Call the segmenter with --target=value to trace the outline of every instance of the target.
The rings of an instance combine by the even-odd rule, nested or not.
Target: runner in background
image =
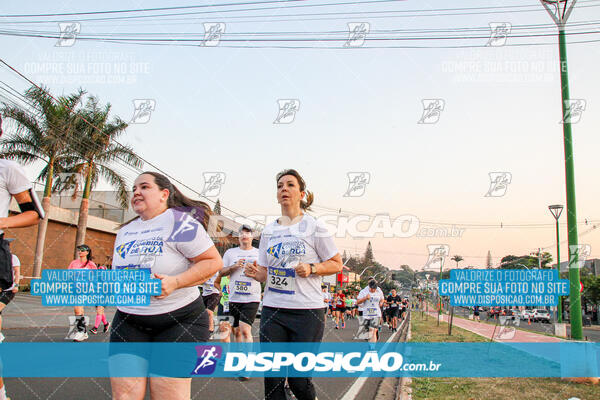
[[[108,332],[109,323],[108,322],[105,315],[105,307],[101,305],[96,305],[96,315],[94,327],[89,330],[93,334],[97,334],[99,325],[101,322],[103,325],[103,331],[104,333]],[[96,267],[100,270],[107,270],[107,267],[103,265]]]
[[[327,313],[328,316],[331,312],[330,309],[331,311],[331,296],[328,290],[328,287],[326,286],[322,286],[323,298],[324,303],[326,307]]]
[[[223,256],[224,267],[218,276],[230,276],[230,287],[229,300],[230,314],[233,318],[233,328],[234,340],[237,342],[245,342],[249,343],[253,342],[251,329],[256,317],[261,298],[262,289],[260,283],[253,279],[245,276],[243,267],[248,263],[254,263],[258,258],[258,249],[252,246],[253,234],[252,228],[246,225],[242,225],[239,230],[239,247],[228,249]],[[246,377],[239,377],[244,380],[250,379]]]
[[[230,280],[229,276],[222,276],[219,273],[214,282],[214,286],[220,291],[220,299],[217,312],[218,326],[218,332],[212,336],[213,338],[226,343],[230,343],[230,336],[232,332],[230,305],[229,294],[230,296]]]
[[[336,297],[336,325],[335,329],[340,329],[340,318],[341,320],[341,329],[345,329],[345,313],[346,309],[345,304],[345,295],[340,287],[337,292]]]
[[[18,287],[14,288],[14,280],[12,263],[13,259],[9,247],[9,242],[4,239],[4,229],[24,227],[35,225],[44,217],[44,211],[22,167],[14,162],[0,159],[0,297],[1,295],[0,306],[3,309],[14,297]],[[21,213],[9,216],[9,207],[13,197],[18,203]],[[0,376],[0,400],[6,400],[6,390],[2,379]],[[2,134],[2,120],[0,116],[0,137]]]
[[[346,316],[348,319],[352,318],[352,298],[351,293],[347,293],[345,300]]]
[[[381,308],[384,302],[384,298],[383,293],[379,290],[375,280],[370,280],[367,287],[364,288],[359,294],[357,300],[358,305],[363,304],[363,325],[365,329],[368,329],[369,333],[369,342],[377,342],[378,336],[379,321],[381,317]]]
[[[214,283],[219,273],[220,272],[216,272],[211,278],[201,285],[202,293],[202,300],[209,317],[209,331],[212,336],[214,329],[214,314],[219,304],[220,296],[221,298],[220,288],[216,288]]]
[[[322,277],[342,272],[342,260],[333,240],[323,223],[305,213],[313,202],[313,194],[306,191],[306,183],[296,170],[285,170],[277,175],[277,199],[281,207],[282,217],[265,227],[262,233],[259,248],[259,261],[252,264],[246,264],[246,275],[266,284],[260,323],[260,342],[321,342],[325,325],[325,306],[321,289]],[[310,377],[287,377],[291,390],[298,400],[316,400],[316,391]],[[264,377],[264,391],[266,400],[286,400],[285,377]],[[307,345],[307,351],[312,351],[311,347]]]
[[[398,318],[400,309],[399,309],[401,301],[402,301],[401,296],[398,295],[395,289],[392,289],[390,294],[387,298],[389,318],[391,323],[391,328],[392,332],[397,331]]]
[[[84,306],[74,306],[74,312],[75,318],[74,325],[70,325],[70,329],[67,338],[72,340],[78,342],[88,339],[87,326],[86,319],[84,315]],[[89,246],[84,244],[77,246],[78,256],[79,258],[71,262],[68,269],[83,269],[94,270],[98,268],[92,260],[92,251]]]

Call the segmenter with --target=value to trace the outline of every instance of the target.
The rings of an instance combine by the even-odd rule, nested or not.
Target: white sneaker
[[[4,341],[5,337],[0,331],[0,343],[2,343]]]
[[[88,339],[88,335],[86,332],[82,331],[77,331],[73,337],[73,341],[80,342],[84,340]]]

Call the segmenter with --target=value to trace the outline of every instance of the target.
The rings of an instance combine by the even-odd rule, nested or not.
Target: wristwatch
[[[311,263],[309,264],[311,269],[311,274],[315,274],[317,273],[317,269],[315,265],[316,264]]]

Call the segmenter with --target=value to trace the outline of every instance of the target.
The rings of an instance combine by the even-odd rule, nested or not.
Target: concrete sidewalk
[[[566,341],[559,338],[516,329],[512,326],[505,327],[498,325],[496,326],[485,323],[454,317],[453,320],[453,325],[490,339],[494,336],[494,341],[503,342],[545,342],[549,343]],[[449,316],[442,313],[440,320],[445,322],[449,322]],[[430,311],[428,314],[436,319],[438,314]]]

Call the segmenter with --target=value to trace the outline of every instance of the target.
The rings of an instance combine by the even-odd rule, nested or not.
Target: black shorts
[[[167,313],[154,315],[140,315],[130,314],[117,310],[112,322],[110,342],[207,342],[210,335],[208,328],[208,317],[201,299],[199,298],[179,309]]]
[[[1,291],[0,294],[0,303],[7,305],[12,301],[15,296],[15,293],[12,292],[12,290],[10,291]],[[0,313],[1,315],[1,310]]]
[[[230,311],[231,309],[230,306],[227,312],[226,311],[225,313],[223,304],[219,303],[218,306],[217,315],[220,316],[229,316],[231,315]],[[231,304],[230,302],[229,304]]]
[[[202,296],[202,298],[204,305],[206,309],[211,311],[214,313],[216,308],[219,303],[221,295],[220,293],[214,293],[207,296]]]
[[[399,313],[399,309],[396,307],[392,307],[388,309],[388,313],[391,318],[398,317]]]
[[[347,310],[346,309],[345,307],[341,307],[337,306],[335,310],[339,312],[343,313]]]
[[[366,329],[377,329],[379,326],[379,319],[377,316],[376,318],[372,318],[366,319],[363,320],[363,325],[365,328]]]
[[[12,256],[9,246],[9,242],[4,239],[4,235],[3,232],[0,236],[0,291],[5,290],[13,286],[13,279]]]
[[[234,317],[233,327],[238,327],[240,321],[252,326],[255,320],[259,305],[259,302],[241,303],[230,302],[230,315]]]

